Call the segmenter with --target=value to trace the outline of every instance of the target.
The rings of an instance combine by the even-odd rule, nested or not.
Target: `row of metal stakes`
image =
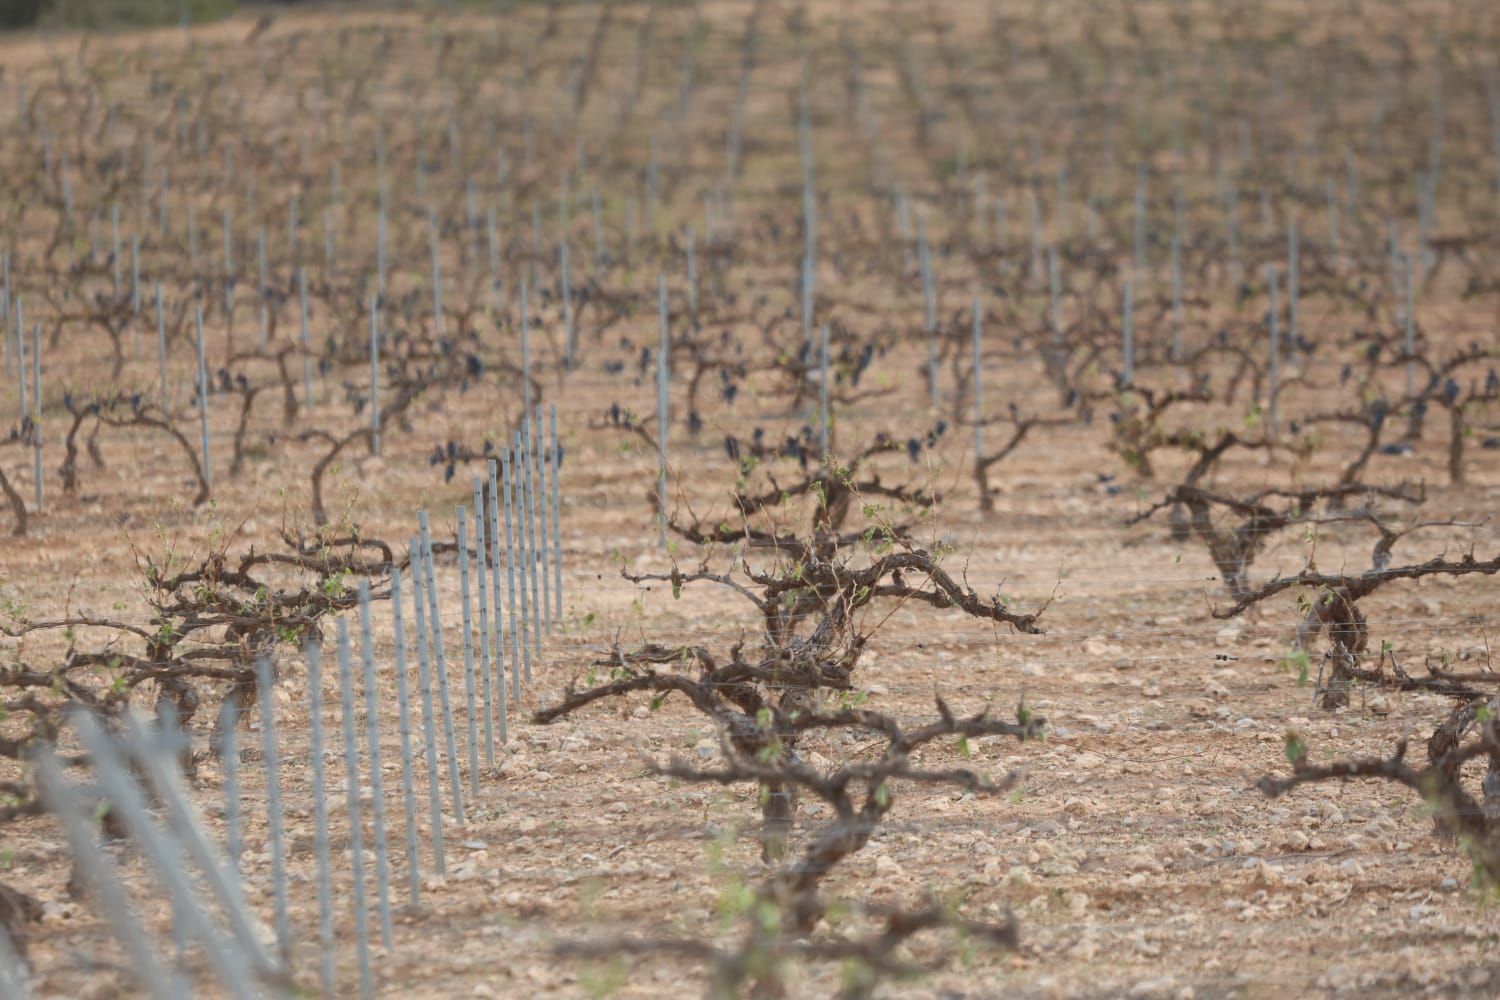
[[[121,734],[110,734],[92,715],[77,713],[72,724],[88,752],[99,787],[66,783],[56,755],[45,755],[37,768],[42,791],[68,831],[74,856],[105,916],[128,953],[133,974],[149,995],[175,998],[192,996],[193,944],[199,946],[213,975],[233,997],[283,995],[295,990],[288,862],[291,844],[284,817],[282,761],[289,756],[277,731],[272,663],[264,657],[256,663],[272,925],[268,936],[247,901],[243,887],[242,777],[236,701],[227,701],[222,715],[225,838],[220,852],[192,806],[176,758],[190,747],[169,711],[153,732],[135,715],[126,715]],[[525,419],[520,434],[474,483],[474,506],[456,509],[470,804],[481,795],[480,744],[486,766],[494,766],[496,742],[508,741],[508,703],[517,703],[542,652],[541,641],[562,617],[558,418],[553,405],[544,435],[539,412]],[[390,567],[407,906],[419,909],[423,887],[420,812],[427,811],[431,872],[446,876],[443,787],[447,783],[451,819],[466,825],[465,797],[434,555],[446,546],[434,546],[427,511],[420,512],[407,563]],[[370,586],[362,580],[357,589],[360,662],[355,667],[348,617],[335,621],[351,908],[361,997],[374,995],[375,977],[366,851],[373,857],[375,930],[385,953],[393,948],[392,871],[381,755],[381,671],[375,650]],[[318,975],[324,995],[337,988],[333,842],[330,836],[328,757],[324,729],[322,645],[314,640],[305,646],[309,718],[307,736],[318,920]],[[162,962],[133,910],[128,893],[86,819],[91,803],[103,799],[119,810],[127,832],[164,882],[171,902],[174,961]],[[414,755],[405,609],[409,589],[415,636],[421,743]],[[25,997],[27,985],[10,943],[0,935],[0,995]],[[206,903],[180,858],[190,857],[212,896]],[[416,760],[425,762],[426,804],[420,806]],[[363,694],[364,740],[360,747],[355,687]],[[146,802],[161,802],[165,826],[154,821]]]

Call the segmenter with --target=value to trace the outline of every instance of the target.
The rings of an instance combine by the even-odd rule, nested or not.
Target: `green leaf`
[[[1280,663],[1281,668],[1296,673],[1298,686],[1304,686],[1308,683],[1310,675],[1310,660],[1306,650],[1298,649],[1283,657]]]

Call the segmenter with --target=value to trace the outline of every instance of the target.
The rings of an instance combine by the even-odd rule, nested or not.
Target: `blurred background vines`
[[[235,10],[234,0],[0,0],[0,29],[21,29],[35,26],[94,29],[186,23],[200,23],[228,16]]]

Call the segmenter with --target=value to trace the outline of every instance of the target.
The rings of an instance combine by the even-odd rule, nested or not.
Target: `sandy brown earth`
[[[907,786],[874,844],[831,880],[839,895],[899,902],[936,890],[975,914],[1019,913],[1024,943],[1015,956],[973,950],[957,966],[899,990],[905,995],[992,993],[1261,995],[1276,991],[1481,991],[1488,982],[1496,928],[1454,846],[1437,839],[1420,803],[1406,791],[1375,785],[1327,786],[1268,802],[1251,787],[1262,774],[1283,771],[1282,733],[1301,731],[1319,756],[1387,753],[1397,737],[1424,734],[1447,708],[1436,696],[1376,694],[1334,714],[1318,711],[1280,662],[1289,641],[1291,602],[1252,621],[1215,622],[1207,611],[1224,600],[1203,553],[1167,543],[1160,528],[1122,529],[1134,489],[1111,497],[1093,472],[1111,462],[1091,433],[1065,431],[1016,454],[996,513],[980,519],[960,486],[930,531],[953,541],[976,587],[997,580],[1019,608],[1049,604],[1042,637],[995,632],[956,614],[898,610],[877,632],[860,679],[872,706],[914,720],[927,716],[935,692],[961,710],[1025,701],[1049,721],[1043,744],[975,743],[978,765],[1027,772],[1015,794],[990,799]],[[734,880],[759,874],[752,791],[703,791],[644,774],[640,754],[712,752],[711,726],[676,702],[650,713],[644,695],[545,728],[516,723],[463,830],[447,831],[458,858],[445,884],[428,883],[421,912],[401,917],[395,953],[380,962],[382,984],[393,995],[580,994],[613,971],[549,957],[555,943],[638,931],[695,936],[715,929],[714,903]],[[754,634],[754,615],[721,593],[624,586],[614,566],[661,566],[638,493],[651,465],[571,426],[564,509],[567,615],[524,699],[527,707],[547,702],[615,637],[724,646]],[[49,905],[32,954],[48,994],[117,989],[118,974],[83,974],[79,959],[107,948],[100,925],[64,892],[63,842],[44,820],[9,834],[9,872]],[[1447,650],[1474,667],[1488,666],[1493,583],[1417,584],[1371,604],[1370,620],[1408,659]],[[128,589],[97,584],[103,566],[125,564],[128,529],[101,530],[91,552],[49,541],[71,533],[60,517],[6,552],[11,592],[34,605],[75,580],[75,607],[102,607]],[[305,672],[288,656],[279,684],[298,926],[316,927],[311,894]],[[664,958],[634,963],[621,995],[690,995],[702,986],[696,969]],[[414,456],[385,460],[383,490],[441,507],[433,476]],[[269,903],[263,797],[248,790],[246,867],[252,889]],[[1492,479],[1436,500],[1460,515],[1491,510],[1500,485]],[[731,471],[713,448],[685,446],[706,479]],[[824,969],[798,976],[796,993],[817,996],[835,987]],[[870,750],[854,740],[809,748],[827,761]],[[386,793],[397,787],[395,732],[384,742]],[[274,508],[236,529],[247,540],[275,524]],[[1291,542],[1266,561],[1293,570],[1301,547]],[[211,811],[219,770],[206,763],[201,792]],[[959,763],[953,746],[923,753],[924,764]],[[166,532],[200,531],[212,514],[184,520]],[[392,502],[390,535],[409,525]],[[728,837],[720,868],[710,847]],[[347,946],[340,979],[354,979]]]
[[[1026,706],[1048,722],[1042,741],[974,740],[968,761],[951,739],[920,751],[922,766],[1023,772],[1014,790],[994,797],[905,782],[872,842],[826,880],[830,897],[912,906],[932,892],[972,919],[1018,917],[1021,943],[1013,953],[942,935],[919,938],[907,950],[934,971],[882,988],[889,996],[1058,996],[1485,995],[1500,991],[1496,916],[1457,843],[1440,837],[1416,794],[1388,783],[1323,784],[1269,800],[1254,787],[1261,776],[1288,772],[1284,736],[1297,732],[1316,761],[1387,753],[1410,736],[1414,762],[1453,703],[1437,695],[1358,689],[1349,708],[1323,712],[1286,662],[1298,612],[1291,592],[1230,621],[1214,617],[1231,602],[1202,544],[1171,540],[1164,519],[1125,524],[1187,468],[1182,454],[1159,453],[1153,479],[1139,478],[1110,446],[1109,401],[1087,422],[1037,429],[994,473],[996,509],[982,514],[971,478],[972,438],[945,361],[943,408],[929,407],[916,334],[921,298],[877,270],[879,207],[855,194],[856,132],[846,121],[820,132],[820,165],[848,202],[826,213],[828,317],[861,335],[892,340],[867,377],[886,394],[835,407],[836,451],[852,452],[882,431],[902,441],[947,420],[948,430],[914,462],[900,452],[874,459],[884,481],[937,490],[941,502],[914,520],[913,538],[980,593],[1041,614],[1042,634],[1024,635],[945,609],[876,603],[856,621],[870,641],[855,680],[868,705],[912,724],[932,718],[935,695],[962,712]],[[566,608],[461,826],[449,822],[447,878],[426,876],[419,910],[399,910],[393,950],[375,949],[380,996],[693,996],[707,987],[703,965],[667,954],[605,960],[557,956],[558,946],[633,936],[738,941],[725,901],[762,877],[754,788],[686,785],[649,771],[674,753],[709,767],[720,754],[713,726],[681,700],[631,694],[542,727],[527,720],[618,644],[699,644],[717,651],[758,640],[756,612],[726,588],[631,584],[620,575],[697,565],[692,545],[661,549],[648,500],[656,459],[632,433],[600,426],[611,403],[652,413],[651,373],[635,378],[640,347],[655,338],[655,315],[647,298],[584,351],[579,371],[558,374],[561,322],[555,301],[541,307],[537,350],[544,404],[557,403],[566,455],[561,494]],[[111,431],[70,497],[50,477],[45,511],[0,549],[0,590],[12,623],[83,612],[142,621],[150,614],[145,564],[189,566],[212,550],[280,549],[280,530],[310,531],[308,472],[323,450],[296,430],[358,427],[340,385],[362,377],[353,364],[317,381],[320,402],[281,428],[273,402],[258,408],[244,472],[223,471],[239,412],[221,400],[211,419],[220,463],[211,503],[194,508],[181,450],[163,435]],[[451,483],[427,457],[438,442],[503,440],[518,415],[517,379],[495,373],[421,398],[376,459],[355,448],[329,472],[328,508],[344,525],[403,550],[422,507],[447,539],[479,466],[459,464]],[[51,819],[34,816],[0,826],[0,879],[43,902],[29,947],[37,995],[106,997],[133,990],[121,953],[92,904],[68,893],[67,843]],[[1397,583],[1361,603],[1373,637],[1413,670],[1443,655],[1465,672],[1490,671],[1499,582],[1491,576]],[[1412,455],[1376,455],[1363,481],[1428,484],[1421,516],[1474,523],[1425,530],[1397,543],[1398,562],[1496,548],[1500,461],[1474,439],[1463,486],[1448,485],[1446,424],[1434,419]],[[240,78],[249,118],[292,138],[286,79],[257,92],[257,54],[244,16],[220,26],[109,39],[5,39],[5,63],[35,81],[76,56],[140,83],[123,53],[196,45]],[[732,406],[705,389],[702,431],[671,438],[673,513],[711,523],[728,517],[736,472],[722,439],[760,426],[779,438],[804,422],[772,376],[751,376]],[[297,981],[311,992],[317,981],[306,668],[296,650],[281,650],[275,689],[288,823]],[[780,211],[794,241],[796,34],[776,8],[761,76],[750,113],[767,117],[742,212]],[[1046,301],[1036,284],[1005,281],[1012,289],[984,376],[988,411],[1066,412],[1035,350],[1006,335],[1035,330]],[[1313,288],[1303,305],[1304,330],[1326,345],[1280,398],[1283,420],[1358,404],[1359,391],[1337,377],[1367,316]],[[103,338],[71,325],[48,351],[48,469],[58,463],[62,386],[79,397],[114,386],[156,391],[150,326],[117,377],[109,374]],[[1234,452],[1212,481],[1221,493],[1330,482],[1360,448],[1361,431],[1333,426],[1303,455]],[[526,94],[563,86],[599,9],[562,6],[555,36],[530,6],[496,28],[514,59],[531,47],[540,64]],[[1255,582],[1304,567],[1365,569],[1375,535],[1353,521],[1278,534],[1254,565]],[[880,53],[908,26],[934,79],[945,71],[926,24],[951,19],[960,51],[980,19],[964,5],[937,5],[881,25],[852,7],[814,4],[814,40],[836,50],[836,25],[851,18]],[[1436,354],[1494,341],[1494,290],[1468,296],[1450,271],[1423,290],[1422,338]],[[454,18],[282,16],[266,36],[315,48],[342,25],[387,22],[408,31],[407,70],[429,73],[438,31],[493,27],[469,11]],[[272,889],[257,718],[245,728],[245,877],[252,902],[268,920]],[[734,75],[715,75],[672,148],[677,165],[718,162]],[[625,5],[608,33],[590,120],[600,129],[626,83],[642,11]],[[757,243],[725,278],[743,306],[760,288],[794,311],[788,267],[759,223]],[[662,6],[645,91],[669,105],[690,12]],[[1171,410],[1170,427],[1255,427],[1247,392]],[[169,909],[142,859],[113,846],[144,923],[165,936]],[[899,163],[912,113],[890,62],[868,70]],[[222,773],[199,720],[196,795],[211,830],[222,832]],[[709,46],[729,66],[747,9],[719,2],[700,6]],[[1193,336],[1253,322],[1258,305],[1217,293],[1194,310]],[[425,228],[418,214],[400,225],[398,282],[424,296]],[[67,640],[50,633],[0,638],[0,662],[36,664],[66,655]],[[356,973],[346,865],[337,884],[339,993],[353,995]],[[879,750],[870,738],[816,735],[801,751],[827,769]],[[967,309],[976,265],[955,252],[938,281],[945,315]],[[381,744],[393,846],[401,828],[399,733],[391,722]],[[457,569],[439,565],[453,684],[461,690]],[[789,970],[788,996],[835,995],[842,970],[817,963]],[[382,705],[395,704],[390,610],[376,604]],[[192,436],[190,342],[172,343],[176,406]],[[482,253],[462,257],[448,246],[456,299],[480,298]],[[6,232],[21,259],[50,231],[13,209]],[[1482,106],[1453,102],[1464,149],[1483,150]],[[343,175],[351,190],[374,191],[368,147],[358,138]],[[30,501],[30,451],[9,447],[0,465]],[[769,355],[737,305],[713,326]],[[1446,7],[1452,24],[1477,30],[1494,16],[1462,3]],[[369,213],[340,230],[343,243],[370,254]],[[514,329],[483,326],[479,339],[514,360]],[[804,800],[794,850],[828,816]],[[343,795],[329,794],[336,848],[347,843]],[[1440,228],[1489,225],[1444,202]],[[647,262],[610,282],[645,289],[657,266]],[[1401,370],[1385,368],[1363,390],[1399,393]],[[337,689],[325,672],[325,729],[337,729]],[[805,531],[812,509],[794,504],[777,523]],[[1184,383],[1157,363],[1141,376],[1160,388]],[[1055,45],[1073,38],[1066,16],[1046,14]],[[1379,270],[1379,253],[1344,261],[1345,273]],[[503,216],[518,233],[531,223],[521,200]],[[399,126],[398,156],[410,160],[418,135]],[[1166,321],[1151,320],[1139,335],[1160,349]],[[529,190],[553,197],[547,161]],[[543,131],[547,158],[572,145]],[[277,163],[257,163],[264,199]],[[800,476],[789,462],[772,470],[782,484]],[[684,194],[672,219],[700,211]],[[295,297],[279,320],[295,329]],[[238,337],[254,335],[244,306]],[[579,254],[589,240],[579,206]]]

